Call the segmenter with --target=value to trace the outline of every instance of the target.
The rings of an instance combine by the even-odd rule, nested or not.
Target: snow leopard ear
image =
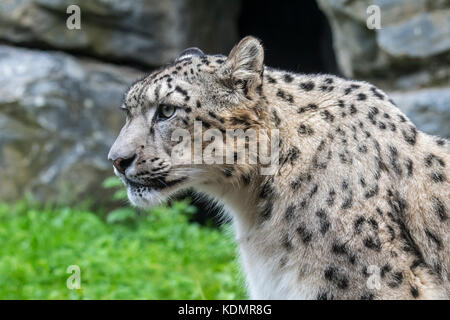
[[[176,58],[175,62],[177,62],[183,59],[194,56],[200,56],[200,57],[204,56],[204,54],[200,49],[195,47],[191,47],[186,49],[181,52],[178,58]]]
[[[244,38],[232,49],[223,65],[221,66],[220,71],[222,77],[232,80],[232,83],[244,83],[251,86],[260,83],[263,71],[264,54],[264,50],[259,40],[251,36],[248,36]]]

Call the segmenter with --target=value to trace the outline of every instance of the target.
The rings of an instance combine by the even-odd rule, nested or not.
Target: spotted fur
[[[110,152],[110,159],[128,158],[134,161],[124,173],[116,172],[127,186],[130,201],[139,206],[152,206],[178,190],[190,187],[224,204],[227,213],[233,220],[241,260],[246,276],[250,298],[303,299],[447,299],[450,294],[450,171],[449,144],[447,140],[430,136],[418,130],[381,90],[365,82],[346,80],[335,76],[297,74],[263,66],[264,53],[259,40],[247,36],[226,56],[204,55],[199,49],[188,51],[172,64],[155,71],[131,87],[124,99],[128,119]],[[174,165],[169,155],[175,143],[169,138],[177,127],[193,132],[193,120],[201,120],[204,129],[215,129],[225,133],[227,128],[280,130],[280,161],[274,176],[260,175],[260,165],[241,163],[226,165],[197,163],[181,166]],[[158,120],[158,110],[164,103],[176,106],[176,115],[164,121]],[[378,277],[378,287],[370,286],[374,276]],[[239,159],[241,155],[234,153],[232,157]]]

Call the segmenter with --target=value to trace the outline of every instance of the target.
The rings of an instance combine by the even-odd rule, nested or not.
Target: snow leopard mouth
[[[167,182],[166,177],[161,177],[146,181],[146,184],[136,182],[126,178],[126,182],[127,186],[131,188],[133,190],[143,190],[147,191],[158,190],[162,190],[176,185],[180,183],[181,183],[187,179],[187,177],[182,177],[174,180],[168,181]]]

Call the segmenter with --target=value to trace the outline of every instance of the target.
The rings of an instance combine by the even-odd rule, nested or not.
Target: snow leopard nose
[[[133,157],[125,158],[118,158],[114,160],[113,161],[113,165],[120,173],[124,174],[126,170],[133,162],[136,157],[136,155],[131,156]]]

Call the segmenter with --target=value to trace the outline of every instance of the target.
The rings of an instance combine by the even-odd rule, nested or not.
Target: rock
[[[432,8],[432,2],[436,3],[440,1],[432,0],[379,0],[375,0],[372,4],[378,5],[380,9],[382,26],[384,29],[384,27],[397,24],[397,23],[405,21],[419,13],[426,12],[427,8]],[[443,7],[442,3],[437,7]]]
[[[38,199],[49,201],[78,202],[82,199],[88,199],[95,195],[96,200],[102,201],[102,192],[101,183],[105,177],[112,175],[111,165],[106,159],[107,153],[125,119],[118,109],[124,92],[129,85],[143,74],[134,70],[86,60],[75,59],[67,54],[24,49],[0,45],[0,166],[0,180],[4,182],[0,191],[0,200],[8,200],[20,198],[28,191]]]
[[[430,87],[436,87],[444,85],[448,85],[450,80],[450,66],[435,64],[437,65],[430,65],[427,69],[423,69],[409,74],[404,76],[400,76],[395,79],[393,86],[401,90],[407,90],[423,88]]]
[[[380,47],[390,55],[399,58],[407,57],[408,58],[425,58],[430,57],[450,51],[450,9],[416,15],[405,21],[380,29],[377,33],[377,40]]]
[[[154,67],[170,62],[186,47],[197,46],[210,53],[223,53],[228,51],[237,39],[237,26],[238,0],[231,1],[221,0],[216,1],[198,0],[92,0],[88,1],[74,0],[9,0],[0,2],[0,38],[16,44],[58,49],[91,56],[110,61],[132,63]],[[70,15],[66,11],[69,5],[78,5],[81,10],[81,30],[69,30],[66,25],[66,21]]]
[[[409,92],[389,92],[390,96],[401,110],[406,113],[417,127],[421,130],[430,134],[437,135],[443,137],[450,138],[450,87],[444,87],[442,88],[431,88],[411,91]]]
[[[450,10],[448,0],[435,1],[431,0],[377,0],[371,1],[317,0],[332,26],[333,42],[338,64],[344,75],[369,80],[373,78],[393,78],[404,75],[412,71],[416,72],[420,69],[427,70],[431,64],[448,65],[448,59],[450,55]],[[380,8],[381,28],[372,30],[367,27],[366,21],[369,16],[367,9],[370,4],[376,5]]]
[[[371,5],[373,1],[367,0],[354,1],[342,0],[317,0],[319,5],[327,14],[335,16],[339,19],[342,19],[344,15],[350,20],[358,21],[365,24],[366,18],[366,11],[367,7]]]
[[[379,51],[375,32],[367,28],[366,23],[367,15],[366,10],[372,1],[356,1],[350,2],[343,0],[334,1],[326,0],[317,0],[319,7],[323,10],[329,21],[331,27],[333,38],[333,45],[336,56],[337,62],[341,72],[348,77],[355,77],[367,75],[371,75],[378,70],[386,69],[389,60],[384,53]]]
[[[332,26],[334,48],[340,70],[345,76],[371,82],[388,92],[390,92],[395,102],[412,120],[422,131],[445,137],[450,137],[450,67],[448,62],[450,57],[450,9],[448,0],[377,0],[369,1],[317,0]],[[372,30],[367,27],[367,19],[372,11],[367,12],[368,5],[376,5],[380,8],[381,28]]]

